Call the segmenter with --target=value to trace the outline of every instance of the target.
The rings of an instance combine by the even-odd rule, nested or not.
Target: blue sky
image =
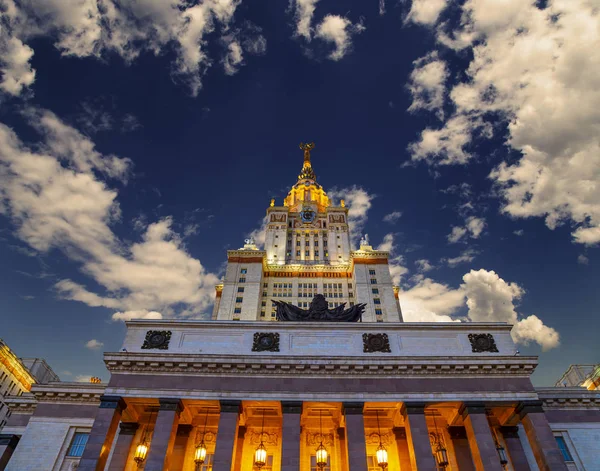
[[[391,251],[392,271],[402,289],[401,302],[407,321],[499,321],[515,323],[513,334],[522,354],[541,355],[535,384],[551,385],[571,363],[597,363],[600,214],[599,91],[600,47],[598,17],[583,0],[530,3],[514,0],[335,2],[327,0],[280,2],[217,0],[194,2],[79,0],[69,7],[59,0],[44,2],[1,0],[0,43],[0,334],[20,356],[44,356],[65,381],[94,375],[106,378],[101,352],[118,350],[125,332],[124,319],[136,316],[202,318],[211,311],[214,284],[222,274],[227,249],[241,247],[244,237],[259,230],[270,199],[282,200],[302,166],[301,141],[314,141],[313,164],[319,181],[334,199],[347,198],[357,237],[368,232],[372,244]]]

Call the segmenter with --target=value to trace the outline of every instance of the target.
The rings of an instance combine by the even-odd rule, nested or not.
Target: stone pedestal
[[[0,434],[0,471],[4,470],[11,456],[19,441],[20,436],[9,434]]]
[[[520,471],[530,471],[530,467],[525,454],[518,432],[518,426],[504,426],[499,429],[500,433],[501,433],[505,443],[507,453],[513,468]]]
[[[568,470],[543,410],[541,401],[522,402],[517,408],[516,411],[519,415],[540,471],[564,471]]]
[[[159,410],[155,424],[149,451],[144,470],[147,471],[159,471],[168,470],[177,430],[180,413],[182,409],[181,403],[179,399],[174,399],[162,398],[158,400],[160,404]]]
[[[221,401],[220,404],[221,409],[217,434],[215,453],[213,459],[213,471],[230,471],[232,466],[232,457],[234,456],[237,434],[238,421],[241,404],[241,401]]]
[[[448,432],[451,439],[455,457],[458,468],[461,471],[475,471],[475,467],[471,455],[469,444],[465,427],[457,426],[448,426]]]
[[[346,421],[346,436],[348,452],[348,469],[351,471],[367,471],[366,439],[365,434],[363,411],[363,403],[344,403],[344,409]]]
[[[404,402],[401,411],[405,419],[405,426],[409,449],[411,462],[411,466],[413,470],[435,470],[436,466],[431,445],[425,414],[425,403],[408,403]]]
[[[78,466],[78,471],[103,471],[105,467],[116,431],[121,418],[122,412],[127,406],[120,396],[102,396],[100,405],[97,412],[86,446]]]
[[[119,428],[119,432],[113,453],[108,467],[108,471],[124,471],[134,437],[139,427],[138,423],[121,422]]]
[[[302,408],[302,402],[282,402],[283,421],[282,428],[282,444],[281,467],[281,471],[298,471],[300,464],[300,436],[301,428],[300,423]]]
[[[473,462],[477,471],[503,471],[503,470],[486,414],[484,405],[479,403],[464,403],[458,412],[462,415]]]

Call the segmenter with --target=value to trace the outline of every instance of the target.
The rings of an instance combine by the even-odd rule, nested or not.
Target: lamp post
[[[445,469],[449,463],[447,451],[444,446],[443,440],[441,436],[438,431],[437,426],[435,415],[436,414],[432,413],[434,422],[435,433],[436,437],[436,449],[434,454],[438,467]]]
[[[199,471],[201,466],[205,462],[207,454],[207,449],[205,445],[204,440],[206,432],[207,421],[208,415],[208,408],[206,409],[205,420],[202,435],[201,441],[196,445],[194,457],[195,467],[196,471]]]
[[[382,445],[380,426],[378,415],[378,410],[376,410],[377,423],[379,440],[379,445],[376,452],[376,457],[377,465],[381,467],[383,471],[388,465],[388,454],[386,448]]]
[[[264,423],[264,417],[265,411],[263,409],[260,440],[260,444],[255,451],[254,456],[254,464],[259,470],[266,465],[267,461],[267,451],[263,443]]]
[[[328,458],[328,454],[326,449],[323,444],[322,425],[322,412],[320,409],[319,413],[320,435],[320,443],[316,451],[316,464],[318,468],[322,470],[327,464]]]
[[[493,436],[495,444],[496,450],[498,454],[500,462],[503,468],[505,468],[508,463],[508,458],[506,454],[506,452],[504,448],[500,443],[497,436],[496,429],[492,429],[493,431]]]
[[[134,460],[137,464],[137,468],[141,467],[147,456],[148,451],[149,447],[149,439],[148,441],[149,428],[153,411],[151,411],[141,440],[137,446],[134,455]]]

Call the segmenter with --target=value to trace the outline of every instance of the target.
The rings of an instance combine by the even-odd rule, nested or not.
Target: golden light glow
[[[145,461],[147,454],[148,450],[148,446],[144,443],[140,443],[136,448],[134,459],[138,465],[144,461]]]
[[[379,466],[383,469],[385,469],[388,465],[388,455],[387,451],[383,445],[380,445],[377,450],[376,453],[376,458],[378,466]]]
[[[437,450],[436,453],[436,457],[438,466],[444,468],[449,464],[447,452],[445,448],[443,446],[439,445]]]
[[[256,450],[254,456],[254,465],[260,469],[262,467],[266,465],[267,461],[267,452],[262,442],[261,442],[257,449]]]
[[[323,468],[327,465],[327,461],[328,455],[327,451],[323,445],[322,442],[318,448],[317,447],[316,454],[316,464],[319,468]]]
[[[205,447],[204,442],[201,442],[200,444],[196,446],[194,460],[196,464],[200,464],[200,465],[204,463],[206,458],[207,452],[206,445]]]
[[[31,390],[31,386],[36,383],[35,379],[23,365],[17,357],[4,342],[0,341],[0,364],[2,364],[6,370],[12,374],[21,385],[23,389],[29,392]]]

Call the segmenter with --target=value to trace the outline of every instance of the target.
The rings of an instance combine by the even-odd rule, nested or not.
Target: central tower
[[[260,250],[251,239],[247,239],[243,248],[228,251],[228,263],[223,283],[216,286],[216,298],[212,318],[220,320],[253,320],[266,321],[275,320],[275,308],[271,299],[279,299],[306,309],[316,294],[324,294],[331,308],[344,303],[349,306],[359,303],[366,303],[363,322],[402,322],[397,287],[393,286],[388,263],[389,252],[375,250],[363,239],[358,250],[352,250],[347,209],[343,198],[338,206],[333,205],[322,186],[318,184],[311,160],[311,152],[315,147],[314,143],[301,143],[300,148],[304,153],[304,162],[297,180],[279,207],[272,199],[267,211],[264,250]]]

